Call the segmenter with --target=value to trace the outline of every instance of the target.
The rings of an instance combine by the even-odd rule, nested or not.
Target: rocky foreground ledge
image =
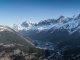
[[[45,58],[42,57],[44,56],[40,57],[39,57],[35,54],[37,53],[33,53],[31,54],[25,53],[19,49],[15,49],[17,50],[13,50],[12,52],[7,53],[4,51],[0,52],[0,60],[48,60]]]

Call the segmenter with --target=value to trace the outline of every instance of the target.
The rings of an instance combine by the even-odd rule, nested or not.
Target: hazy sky
[[[63,15],[67,17],[71,17],[75,14],[80,13],[80,0],[0,0],[0,25],[11,25],[15,23],[16,24],[21,23],[27,20],[34,22],[40,22],[38,21],[43,20],[51,18],[57,18],[61,15]]]

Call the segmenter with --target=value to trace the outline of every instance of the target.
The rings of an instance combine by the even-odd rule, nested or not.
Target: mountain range
[[[39,32],[43,31],[47,31],[53,28],[53,32],[52,30],[53,33],[56,29],[64,29],[68,30],[69,34],[71,34],[75,32],[75,31],[79,29],[79,24],[80,14],[76,14],[78,15],[74,15],[72,18],[61,16],[57,19],[50,19],[41,21],[38,23],[34,23],[27,21],[26,21],[22,23],[17,25],[15,23],[12,27],[13,29],[17,31],[26,31],[35,30]],[[76,28],[78,29],[75,29]]]
[[[24,22],[20,24],[14,24],[11,28],[17,32],[25,37],[29,37],[29,38],[33,39],[33,40],[35,44],[38,48],[43,48],[49,50],[51,50],[52,51],[50,55],[49,57],[48,55],[49,58],[55,56],[66,56],[70,57],[79,56],[80,54],[80,14],[77,14],[72,17],[65,17],[61,15],[59,18],[55,19],[50,19],[41,21],[38,23],[34,23],[27,21]],[[76,52],[75,50],[76,48]]]

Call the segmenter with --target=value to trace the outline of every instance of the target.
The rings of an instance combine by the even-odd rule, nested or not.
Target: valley
[[[60,16],[59,18],[55,19],[50,19],[41,21],[38,23],[32,23],[28,21],[26,21],[20,24],[16,25],[16,24],[11,27],[11,28],[17,32],[25,37],[27,37],[31,38],[34,42],[37,48],[48,50],[50,51],[46,53],[48,53],[50,55],[46,57],[50,58],[49,57],[51,58],[56,57],[63,57],[67,58],[65,57],[69,58],[68,57],[72,59],[73,59],[73,57],[77,58],[75,57],[79,56],[80,52],[80,47],[79,49],[80,43],[79,44],[80,40],[80,30],[79,32],[80,28],[80,14],[76,14],[78,15],[74,15],[73,17],[68,17]],[[75,50],[76,48],[76,52]]]

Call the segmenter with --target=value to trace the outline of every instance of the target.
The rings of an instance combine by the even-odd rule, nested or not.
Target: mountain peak
[[[58,19],[59,21],[60,22],[66,18],[66,17],[61,15]]]
[[[28,27],[34,25],[35,23],[28,21],[26,21],[22,23],[22,25]]]
[[[27,20],[24,22],[28,23],[32,23],[30,21]]]
[[[25,22],[29,24],[35,24],[33,22],[26,20]]]
[[[80,17],[80,13],[76,14],[72,17],[75,18],[79,18]]]
[[[61,15],[61,16],[58,18],[62,20],[66,17]]]

